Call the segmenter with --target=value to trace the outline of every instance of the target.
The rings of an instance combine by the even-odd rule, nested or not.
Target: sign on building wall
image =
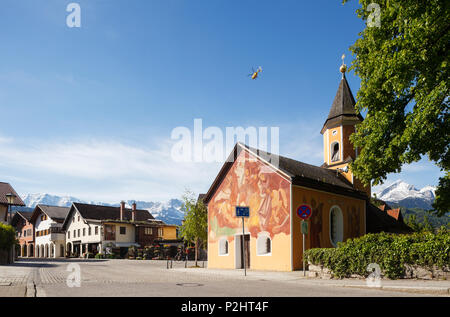
[[[239,217],[249,217],[250,212],[248,211],[250,210],[249,207],[236,206],[235,208],[236,212],[236,216]]]

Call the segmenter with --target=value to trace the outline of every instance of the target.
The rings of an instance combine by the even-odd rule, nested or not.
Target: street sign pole
[[[235,208],[236,213],[236,217],[242,217],[242,226],[243,230],[242,239],[242,259],[244,266],[244,273],[246,277],[246,259],[245,246],[245,236],[244,219],[245,217],[249,217],[250,210],[249,207],[237,206]]]
[[[307,275],[306,274],[305,269],[305,234],[303,231],[303,254],[302,252],[303,256],[302,256],[303,258],[303,276]],[[305,220],[301,221],[304,222],[304,221]],[[303,223],[302,226],[303,228]]]
[[[245,238],[244,221],[244,217],[242,217],[243,232],[242,239],[243,255],[244,270],[244,274],[246,277],[246,261],[245,244]]]
[[[297,215],[302,219],[301,226],[301,231],[303,239],[303,251],[302,255],[303,265],[303,276],[306,276],[305,250],[306,248],[305,243],[306,245],[306,236],[308,233],[308,222],[304,221],[310,218],[312,214],[312,210],[310,206],[306,205],[300,205],[297,209]]]

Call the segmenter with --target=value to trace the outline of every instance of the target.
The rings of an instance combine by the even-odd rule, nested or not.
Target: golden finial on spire
[[[344,75],[341,76],[344,76],[347,69],[347,67],[344,62],[345,56],[345,54],[343,54],[341,58],[342,60],[342,64],[340,68],[340,72]]]

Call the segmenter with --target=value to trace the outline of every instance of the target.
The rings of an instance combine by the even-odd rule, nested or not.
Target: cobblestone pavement
[[[74,260],[58,259],[54,260],[26,259],[18,262],[10,266],[0,267],[0,282],[12,284],[8,286],[0,286],[0,297],[7,296],[24,296],[27,285],[35,289],[34,296],[73,296],[77,297],[94,296],[173,296],[177,297],[214,296],[222,297],[227,296],[247,297],[312,296],[449,296],[445,291],[450,283],[445,281],[410,281],[406,282],[396,281],[383,281],[384,284],[393,286],[389,289],[366,289],[364,280],[324,280],[304,278],[302,272],[274,272],[248,271],[245,278],[242,270],[216,270],[200,268],[185,268],[183,263],[173,263],[172,269],[167,269],[167,261],[100,260]],[[406,290],[410,286],[419,284],[430,289],[423,292],[410,292]],[[66,281],[71,280],[79,269],[80,287],[75,287]],[[440,290],[433,293],[432,288]]]
[[[26,296],[27,284],[31,277],[32,273],[32,269],[31,267],[14,264],[15,265],[0,266],[0,297],[21,297]]]

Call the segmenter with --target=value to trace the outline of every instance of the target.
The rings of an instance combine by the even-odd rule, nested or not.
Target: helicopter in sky
[[[251,75],[251,79],[254,80],[258,78],[259,73],[263,72],[262,71],[262,67],[260,65],[256,70],[256,72],[253,67],[252,70],[252,74],[251,72],[248,76],[250,77]]]

